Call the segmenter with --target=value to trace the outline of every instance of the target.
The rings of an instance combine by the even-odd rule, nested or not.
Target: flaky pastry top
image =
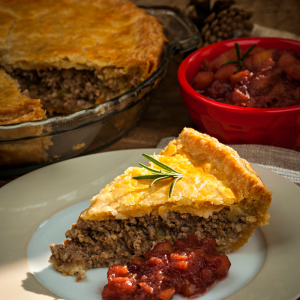
[[[13,0],[9,1],[0,0],[0,64],[7,68],[12,67],[26,70],[50,68],[98,69],[111,66],[124,69],[125,74],[128,68],[139,68],[141,76],[147,77],[156,67],[165,38],[162,31],[162,27],[156,18],[146,13],[144,9],[139,9],[129,1],[113,0],[46,0]]]
[[[0,109],[11,109],[16,107],[23,102],[30,99],[24,92],[23,95],[20,91],[20,87],[17,81],[15,80],[10,76],[3,70],[0,69]]]
[[[45,112],[42,108],[40,100],[36,99],[30,99],[26,93],[21,93],[20,88],[18,82],[9,76],[5,71],[0,69],[0,125],[14,124],[29,121],[40,120],[46,118]]]
[[[132,177],[151,173],[145,169],[137,167],[128,168],[123,175],[116,177],[114,181],[109,184],[97,195],[91,201],[91,206],[81,214],[81,218],[91,220],[100,220],[110,218],[122,219],[132,217],[139,217],[151,213],[157,213],[164,218],[167,210],[175,211],[181,213],[191,213],[205,218],[227,206],[235,205],[245,199],[262,201],[265,208],[262,214],[262,224],[266,218],[264,217],[271,200],[271,192],[266,189],[258,175],[254,172],[249,163],[239,157],[233,149],[220,143],[214,138],[191,129],[185,128],[176,140],[172,142],[155,158],[184,174],[183,178],[177,181],[171,198],[169,198],[169,191],[172,179],[160,180],[150,187],[151,180],[137,180]]]

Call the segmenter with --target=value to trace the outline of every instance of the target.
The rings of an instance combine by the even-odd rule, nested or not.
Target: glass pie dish
[[[159,66],[152,75],[135,88],[121,95],[99,105],[69,115],[52,117],[45,120],[0,126],[0,176],[5,176],[21,174],[28,172],[46,165],[73,157],[98,151],[114,143],[134,127],[149,104],[151,92],[158,86],[166,74],[169,61],[177,54],[191,50],[196,47],[200,40],[199,32],[191,21],[175,9],[167,7],[143,7],[151,14],[157,17],[163,25],[168,42],[164,45]]]

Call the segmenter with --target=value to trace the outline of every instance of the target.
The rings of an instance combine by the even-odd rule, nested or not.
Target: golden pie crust
[[[225,208],[230,208],[229,218],[234,222],[242,217],[250,224],[239,240],[228,248],[229,252],[239,248],[246,243],[256,227],[260,225],[266,225],[269,218],[268,211],[271,201],[271,192],[266,188],[258,175],[252,168],[248,162],[243,159],[231,148],[220,143],[216,139],[186,127],[176,140],[172,141],[159,155],[153,155],[159,160],[183,174],[183,178],[177,181],[171,198],[168,197],[172,179],[160,180],[149,188],[151,180],[137,180],[132,177],[144,175],[151,173],[144,168],[134,167],[128,168],[123,175],[117,177],[94,197],[91,201],[91,206],[81,213],[80,217],[84,220],[94,220],[99,221],[109,219],[125,219],[135,217],[141,217],[153,213],[157,213],[164,219],[169,211],[180,213],[187,213],[205,218],[209,217]]]
[[[46,118],[45,112],[42,108],[40,100],[36,99],[30,99],[25,93],[21,93],[19,83],[4,72],[6,71],[0,69],[0,125],[12,124],[30,121],[39,120]]]
[[[0,0],[0,52],[4,54],[0,55],[0,64],[6,67],[20,68],[24,70],[51,68],[67,69],[72,68],[79,69],[97,69],[110,66],[121,68],[138,68],[143,80],[156,68],[165,38],[162,32],[162,27],[156,18],[146,13],[146,11],[138,8],[129,1],[111,0],[95,0],[91,1],[73,0],[49,0],[45,1],[33,0],[14,0],[8,1]]]

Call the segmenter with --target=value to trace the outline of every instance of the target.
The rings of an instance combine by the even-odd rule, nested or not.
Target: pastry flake
[[[18,82],[9,76],[5,71],[0,69],[0,125],[12,124],[44,119],[46,118],[45,112],[42,108],[40,100],[36,99],[31,99],[26,91],[22,93],[19,86]]]

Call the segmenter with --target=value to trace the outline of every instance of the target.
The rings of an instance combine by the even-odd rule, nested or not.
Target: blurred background
[[[103,152],[122,149],[143,148],[152,148],[157,146],[161,139],[171,136],[177,136],[181,131],[183,127],[191,127],[196,128],[180,96],[177,78],[177,74],[178,68],[183,58],[181,55],[170,62],[167,75],[158,89],[151,96],[152,100],[146,112],[135,128],[127,135],[113,145],[103,150]],[[219,3],[225,3],[225,5],[235,3],[232,7],[236,7],[249,12],[251,16],[249,22],[253,25],[257,24],[259,29],[263,28],[263,35],[268,36],[274,34],[274,30],[285,31],[283,32],[276,32],[275,35],[280,35],[287,38],[295,38],[300,35],[300,0],[239,0],[235,1],[183,0],[131,0],[138,5],[163,5],[175,7],[193,19],[193,12],[189,11],[189,6],[202,6],[208,2],[210,6],[214,6]]]
[[[265,26],[275,28],[275,29],[289,31],[296,34],[300,35],[300,1],[298,0],[239,0],[235,1],[235,6],[250,11],[253,13],[251,20],[255,23]],[[180,8],[181,10],[185,10],[188,6],[194,2],[206,2],[202,0],[195,1],[185,0],[132,0],[132,2],[138,5],[164,5],[176,7]],[[217,1],[210,1],[212,4]]]

